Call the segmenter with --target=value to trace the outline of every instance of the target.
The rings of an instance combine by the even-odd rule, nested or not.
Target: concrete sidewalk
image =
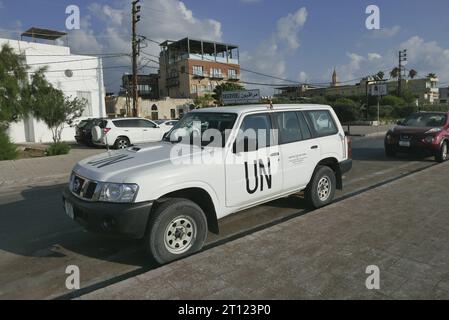
[[[448,208],[449,162],[426,170],[267,229],[138,276],[85,295],[80,299],[314,299],[449,299],[449,213]],[[368,276],[365,272],[368,265],[377,265],[380,270],[380,290],[368,290],[364,284]]]
[[[74,146],[68,155],[57,156],[25,159],[10,161],[0,161],[0,188],[4,187],[17,186],[27,184],[31,184],[60,179],[65,179],[69,177],[71,171],[76,163],[81,160],[92,155],[98,154],[106,151],[105,149],[91,148],[78,146]]]

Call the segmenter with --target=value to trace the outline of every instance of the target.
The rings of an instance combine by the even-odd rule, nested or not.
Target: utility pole
[[[136,0],[132,2],[132,67],[133,71],[132,84],[133,110],[133,116],[136,117],[140,115],[138,96],[138,90],[137,86],[138,82],[137,66],[137,62],[139,54],[139,46],[140,40],[137,40],[137,34],[136,30],[137,24],[140,20],[140,15],[137,14],[141,11],[141,6],[137,5],[141,0]]]
[[[401,50],[403,51],[399,51],[399,66],[398,85],[398,96],[401,96],[402,92],[402,87],[403,71],[403,67],[402,63],[407,61],[407,50]]]

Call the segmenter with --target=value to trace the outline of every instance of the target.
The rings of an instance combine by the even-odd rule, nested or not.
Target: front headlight
[[[429,130],[424,134],[439,133],[442,129],[440,128],[433,128]]]
[[[433,137],[435,136],[426,136],[424,140],[425,142],[431,144],[429,143],[433,143],[435,138]]]
[[[126,203],[133,202],[138,191],[138,185],[134,184],[128,184],[108,183],[104,183],[101,189],[100,195],[98,200],[101,201],[111,202]]]

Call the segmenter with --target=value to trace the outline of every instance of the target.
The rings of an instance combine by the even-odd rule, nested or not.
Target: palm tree
[[[400,74],[401,71],[400,70],[398,67],[396,67],[392,69],[390,73],[390,77],[394,79],[398,78]]]
[[[416,70],[412,69],[409,71],[409,72],[408,76],[412,79],[413,79],[417,76],[418,72]]]
[[[427,78],[437,78],[437,75],[434,73],[429,73],[427,76]]]

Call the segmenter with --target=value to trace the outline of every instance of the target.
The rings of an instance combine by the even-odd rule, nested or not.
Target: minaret
[[[332,78],[331,87],[335,87],[338,86],[338,78],[335,67],[332,75]]]

